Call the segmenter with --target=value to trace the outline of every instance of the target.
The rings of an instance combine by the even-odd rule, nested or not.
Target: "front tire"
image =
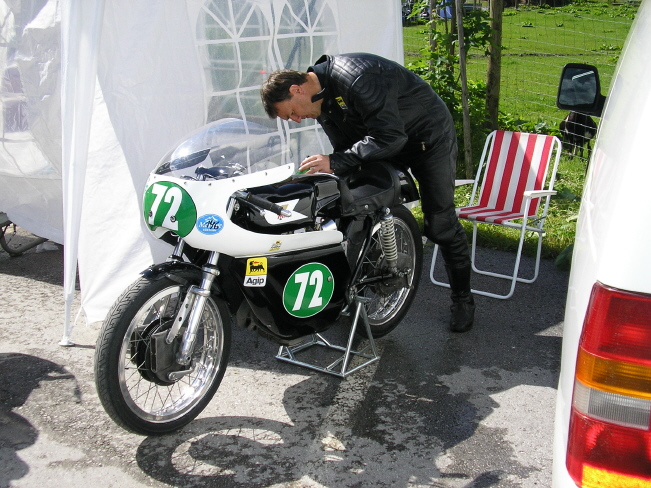
[[[373,284],[364,287],[357,293],[371,300],[367,304],[367,311],[372,337],[377,338],[383,337],[397,327],[408,311],[414,299],[419,287],[423,258],[423,249],[421,233],[417,222],[410,210],[400,205],[391,209],[394,219],[394,223],[398,253],[398,268],[406,272],[404,279],[399,285],[392,283]],[[384,272],[385,260],[380,241],[379,224],[373,233],[371,246],[364,259],[362,277],[371,277]],[[360,334],[367,336],[364,328],[360,328]]]
[[[198,281],[198,275],[192,278],[185,276],[183,285],[166,277],[154,280],[141,277],[121,295],[111,309],[102,327],[97,343],[95,359],[95,381],[100,400],[108,414],[117,424],[130,431],[145,435],[158,435],[175,431],[192,421],[209,403],[221,383],[227,365],[231,339],[230,316],[225,302],[219,298],[207,297],[201,318],[191,362],[192,372],[177,378],[173,377],[181,367],[172,362],[180,342],[176,340],[169,346],[161,338],[170,327],[189,287]],[[166,361],[172,376],[159,365]]]

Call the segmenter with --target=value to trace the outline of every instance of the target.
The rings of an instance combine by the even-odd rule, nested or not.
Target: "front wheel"
[[[417,222],[409,209],[401,205],[391,209],[394,219],[394,223],[398,253],[398,268],[400,276],[389,280],[363,286],[357,293],[370,300],[367,304],[367,311],[371,332],[374,338],[383,337],[394,329],[403,319],[410,307],[418,290],[423,260],[423,249],[421,233]],[[373,232],[371,245],[363,260],[362,283],[365,278],[371,278],[383,275],[386,271],[386,262],[380,240],[379,224]],[[361,328],[360,333],[366,335],[365,328]]]
[[[219,298],[208,297],[205,303],[190,364],[186,366],[177,365],[175,358],[181,342],[178,338],[168,345],[165,338],[192,282],[198,283],[198,276],[193,279],[185,277],[183,285],[166,277],[155,280],[142,277],[129,287],[118,299],[109,312],[98,337],[95,359],[95,379],[99,398],[110,417],[120,426],[135,433],[147,435],[158,435],[175,431],[192,421],[206,406],[214,395],[223,377],[228,361],[231,337],[230,316],[226,304]],[[179,335],[183,334],[184,326]]]

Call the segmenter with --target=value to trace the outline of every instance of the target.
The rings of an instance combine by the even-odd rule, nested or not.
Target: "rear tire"
[[[221,383],[227,365],[231,339],[230,316],[225,302],[218,298],[208,297],[201,318],[191,362],[193,371],[177,379],[170,378],[158,363],[174,357],[179,345],[178,340],[165,347],[160,340],[155,344],[154,333],[161,337],[171,325],[192,281],[198,284],[198,275],[193,278],[184,276],[188,281],[183,285],[166,277],[153,280],[142,277],[129,287],[118,299],[109,312],[98,337],[95,359],[95,381],[100,400],[108,414],[117,424],[130,431],[145,435],[158,435],[175,431],[189,423],[207,406]],[[169,371],[184,369],[174,364]],[[156,353],[151,352],[156,344]]]
[[[376,338],[383,337],[397,327],[408,311],[418,290],[423,262],[423,249],[421,233],[417,222],[410,210],[400,205],[391,209],[394,219],[394,223],[398,253],[398,268],[407,272],[405,286],[398,286],[394,284],[375,284],[366,286],[358,290],[358,294],[371,300],[366,306],[372,336]],[[385,264],[383,251],[380,242],[379,224],[373,233],[371,246],[364,259],[362,277],[381,273]],[[363,336],[367,336],[366,330],[360,326],[359,331]]]

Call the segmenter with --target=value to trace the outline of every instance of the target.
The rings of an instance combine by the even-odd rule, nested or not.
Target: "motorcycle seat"
[[[342,216],[363,215],[371,214],[384,207],[391,207],[401,203],[400,192],[400,182],[397,170],[388,162],[374,162],[363,165],[355,172],[339,179],[339,183],[341,198]]]

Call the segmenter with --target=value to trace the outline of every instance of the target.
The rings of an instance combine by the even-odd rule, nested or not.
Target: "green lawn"
[[[629,5],[607,7],[603,2],[592,2],[578,7],[570,6],[554,9],[524,8],[507,8],[503,13],[502,60],[500,110],[528,120],[544,120],[557,125],[565,114],[555,107],[555,96],[562,67],[569,62],[593,64],[598,68],[604,93],[606,93],[636,8]],[[415,61],[425,44],[425,25],[403,27],[405,64]],[[487,61],[483,53],[470,51],[468,59],[467,72],[469,80],[486,81]],[[436,28],[440,31],[444,30],[444,23],[440,20]]]
[[[593,1],[557,8],[507,8],[503,14],[502,63],[500,94],[500,111],[517,119],[538,123],[549,133],[558,133],[558,125],[566,113],[556,108],[555,99],[562,66],[570,62],[592,64],[598,68],[602,87],[602,93],[606,94],[636,8],[630,5],[611,6],[607,3]],[[561,160],[555,187],[559,193],[552,201],[546,225],[547,233],[543,241],[543,256],[555,258],[574,241],[575,221],[579,208],[587,161],[564,154]],[[515,250],[519,235],[514,230],[484,225],[480,234],[480,246]],[[425,25],[404,27],[405,64],[415,61],[425,44]],[[487,61],[483,53],[470,51],[468,59],[467,71],[469,80],[486,81]],[[458,206],[467,202],[467,192],[462,186],[457,191]],[[525,254],[534,254],[536,239],[532,237],[525,245]],[[436,28],[441,31],[446,27],[440,20]],[[478,160],[480,153],[473,157]]]

